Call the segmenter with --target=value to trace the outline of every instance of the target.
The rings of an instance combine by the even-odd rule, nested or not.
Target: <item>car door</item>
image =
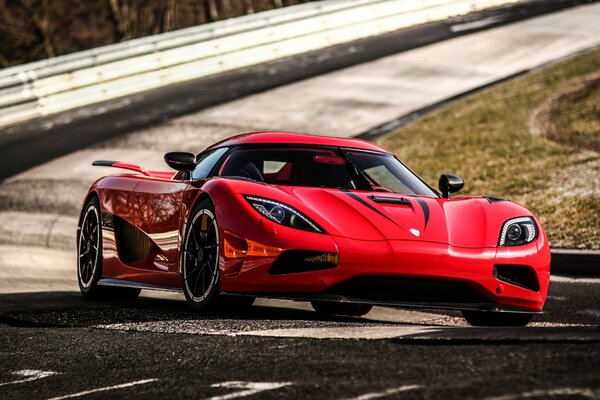
[[[169,272],[177,271],[181,202],[182,204],[183,193],[187,186],[186,182],[179,180],[171,180],[146,177],[140,179],[133,193],[132,203],[136,226],[150,239],[150,255],[142,265],[136,265],[138,267]]]

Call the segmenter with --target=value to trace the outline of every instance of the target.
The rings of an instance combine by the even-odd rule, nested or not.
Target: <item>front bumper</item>
[[[538,251],[535,243],[517,249],[493,248],[463,248],[436,243],[399,241],[362,241],[333,237],[332,242],[313,249],[325,252],[336,252],[340,255],[338,267],[325,270],[278,275],[270,275],[269,270],[276,258],[261,258],[245,261],[244,266],[235,278],[222,280],[222,290],[229,292],[242,292],[275,297],[361,302],[371,304],[445,308],[526,311],[538,312],[542,310],[548,290],[550,258],[549,251]],[[532,290],[498,279],[494,273],[494,265],[529,266],[539,285],[539,290]],[[343,284],[362,279],[381,279],[391,281],[402,278],[396,289],[398,296],[393,297],[393,286],[380,296],[376,291],[362,290],[360,282],[354,285],[356,291],[350,290]],[[412,280],[423,289],[413,296],[406,289]]]

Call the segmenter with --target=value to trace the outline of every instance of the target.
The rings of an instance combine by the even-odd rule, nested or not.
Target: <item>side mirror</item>
[[[193,170],[196,166],[196,158],[194,154],[185,152],[170,152],[165,154],[164,158],[169,167],[179,171],[189,171]]]
[[[458,176],[448,174],[444,174],[440,176],[438,185],[439,189],[442,193],[442,198],[449,198],[451,193],[458,192],[464,187],[464,183],[463,179]]]

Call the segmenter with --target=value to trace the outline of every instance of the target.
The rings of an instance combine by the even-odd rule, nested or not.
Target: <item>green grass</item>
[[[592,150],[574,146],[567,139],[559,143],[531,133],[530,125],[534,111],[574,79],[600,70],[600,50],[594,50],[455,102],[413,123],[395,131],[380,140],[383,146],[390,149],[433,186],[437,187],[437,179],[441,173],[456,173],[465,179],[465,188],[461,193],[467,195],[487,195],[509,198],[528,207],[539,217],[547,232],[553,247],[574,248],[600,248],[600,190],[598,183],[600,172],[600,154]],[[566,112],[574,121],[568,120],[567,124],[574,127],[593,143],[598,135],[592,132],[598,124],[598,93],[591,93],[578,104],[570,104],[571,109],[590,108],[586,112]]]

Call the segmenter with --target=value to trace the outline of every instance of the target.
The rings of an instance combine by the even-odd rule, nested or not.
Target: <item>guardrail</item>
[[[518,2],[517,0],[324,0],[265,12],[129,41],[0,70],[0,128],[32,119],[169,85],[218,74],[228,71],[393,31],[407,27],[460,15],[499,5]]]

